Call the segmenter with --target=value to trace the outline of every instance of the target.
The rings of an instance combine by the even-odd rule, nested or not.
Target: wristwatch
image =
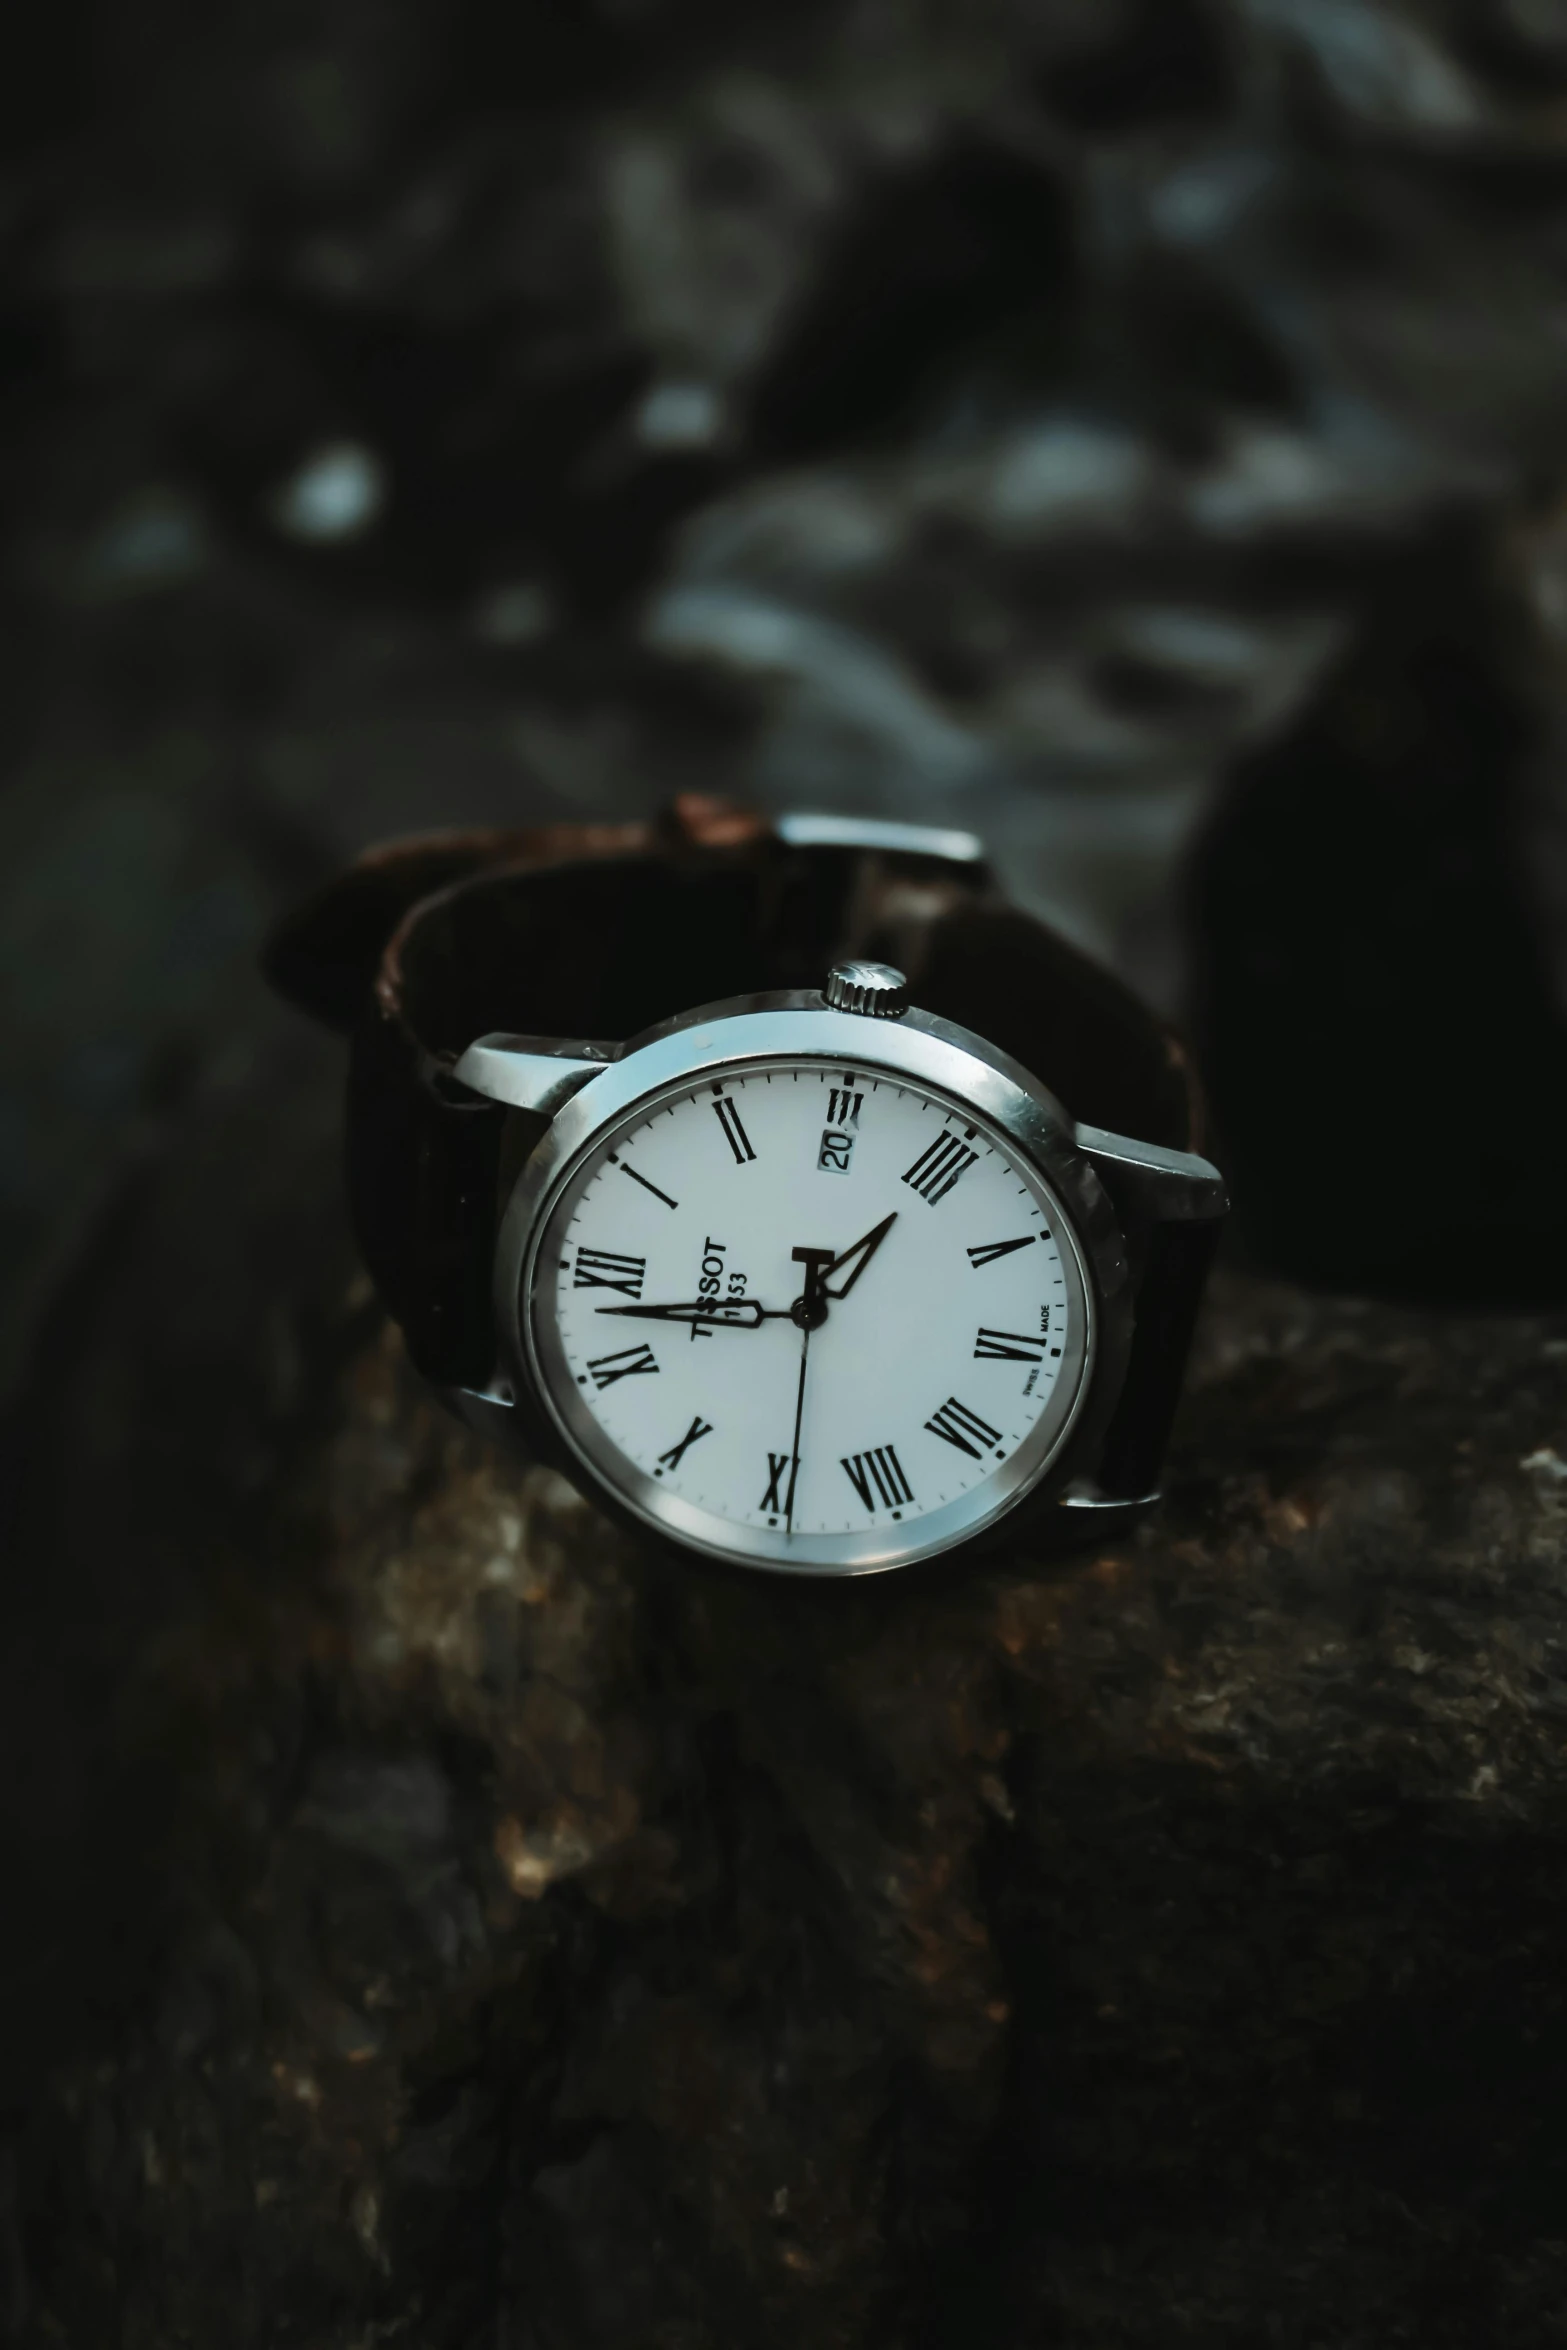
[[[561,1469],[585,1494],[650,1537],[735,1566],[835,1577],[892,1570],[1005,1537],[1052,1543],[1117,1526],[1151,1504],[1225,1195],[1219,1172],[1197,1154],[1198,1092],[1181,1044],[1114,976],[1004,898],[972,836],[826,815],[774,818],[689,796],[654,823],[425,836],[371,852],[278,928],[267,965],[285,996],[352,1033],[346,1148],[352,1217],[365,1262],[418,1370],[475,1429]]]

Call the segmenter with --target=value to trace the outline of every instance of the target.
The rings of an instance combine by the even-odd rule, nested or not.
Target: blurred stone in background
[[[42,1306],[174,1099],[213,1051],[245,1052],[259,1018],[249,955],[268,910],[338,856],[391,829],[458,819],[641,808],[679,782],[975,825],[996,844],[1013,885],[1172,1004],[1186,985],[1182,865],[1228,765],[1278,737],[1367,613],[1421,596],[1424,535],[1462,516],[1477,550],[1539,504],[1567,437],[1562,259],[1567,20],[1548,5],[1386,7],[1355,0],[1013,0],[914,10],[879,0],[722,12],[689,1],[196,11],[158,0],[108,18],[76,3],[41,22],[47,70],[12,92],[3,182],[5,629],[0,1185],[4,1380],[14,1386]],[[1525,698],[1543,679],[1520,629],[1507,692]],[[1534,858],[1509,881],[1527,926]]]

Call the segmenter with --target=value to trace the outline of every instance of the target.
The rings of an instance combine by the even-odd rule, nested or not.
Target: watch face
[[[692,1547],[748,1563],[815,1573],[855,1573],[909,1562],[969,1538],[1024,1496],[1059,1450],[1084,1390],[1091,1308],[1074,1234],[1058,1197],[1018,1145],[974,1113],[891,1068],[797,1058],[719,1064],[639,1102],[570,1163],[546,1213],[525,1280],[525,1318],[537,1384],[577,1459],[635,1514]]]

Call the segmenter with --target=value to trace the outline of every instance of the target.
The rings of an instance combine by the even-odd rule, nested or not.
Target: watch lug
[[[457,1418],[481,1435],[504,1446],[514,1441],[517,1418],[514,1390],[508,1381],[496,1376],[486,1388],[465,1388],[448,1385],[437,1386],[434,1391],[442,1405]]]
[[[792,848],[838,848],[923,859],[972,868],[978,879],[988,859],[983,840],[969,832],[852,815],[800,811],[779,815],[772,826],[777,838]]]
[[[1223,1216],[1229,1206],[1223,1178],[1212,1164],[1198,1155],[1171,1150],[1080,1123],[1075,1132],[1075,1142],[1116,1199],[1132,1198],[1150,1218],[1163,1222],[1205,1221]]]
[[[1110,1512],[1127,1514],[1145,1511],[1157,1504],[1162,1497],[1160,1489],[1131,1497],[1106,1494],[1091,1477],[1079,1477],[1058,1496],[1058,1507],[1092,1516],[1097,1524],[1107,1523]]]
[[[550,1038],[494,1032],[480,1037],[463,1052],[452,1073],[457,1082],[492,1100],[549,1117],[622,1055],[621,1044],[591,1040]]]

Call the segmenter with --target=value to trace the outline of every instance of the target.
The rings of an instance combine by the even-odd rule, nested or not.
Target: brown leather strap
[[[1127,1228],[1134,1269],[1135,1328],[1123,1389],[1100,1449],[1095,1479],[1105,1496],[1141,1499],[1156,1492],[1205,1283],[1220,1234],[1217,1220],[1141,1224],[1122,1201],[1122,1224]]]
[[[985,869],[929,855],[786,843],[760,816],[688,798],[661,824],[438,836],[377,850],[280,928],[267,955],[272,979],[295,1003],[353,1031],[348,1152],[353,1217],[367,1263],[421,1370],[443,1384],[482,1385],[492,1368],[490,1270],[505,1111],[458,1086],[449,1074],[466,1045],[488,1031],[620,1040],[699,1004],[763,990],[819,986],[832,960],[857,954],[898,964],[923,1008],[972,1028],[1029,1067],[1084,1121],[1179,1149],[1197,1142],[1198,1093],[1182,1047],[1112,975],[1001,898]],[[1196,1297],[1188,1261],[1134,1226],[1128,1244],[1146,1262],[1133,1364],[1116,1429],[1123,1490],[1130,1491],[1162,1447]]]

